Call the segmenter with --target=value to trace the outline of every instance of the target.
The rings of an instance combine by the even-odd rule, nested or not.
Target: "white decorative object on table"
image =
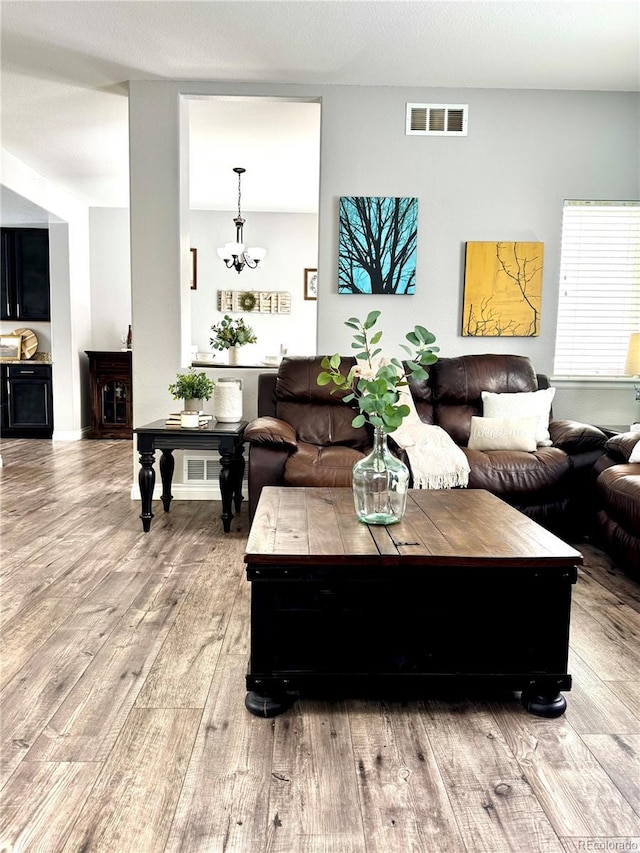
[[[192,411],[185,410],[180,413],[180,423],[181,427],[186,428],[198,428],[199,424],[199,414],[198,410]]]
[[[241,420],[243,412],[242,399],[242,380],[234,378],[221,378],[217,382],[214,394],[214,414],[217,421],[223,423],[235,423]]]

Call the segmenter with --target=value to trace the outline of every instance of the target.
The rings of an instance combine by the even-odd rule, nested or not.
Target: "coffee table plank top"
[[[276,487],[264,487],[249,535],[244,560],[253,565],[295,563],[296,557],[304,556],[306,564],[333,564],[347,557],[349,565],[391,565],[420,566],[447,565],[523,567],[574,566],[583,563],[581,554],[558,538],[490,493],[483,490],[410,490],[406,514],[401,522],[387,527],[362,524],[356,520],[351,489]]]

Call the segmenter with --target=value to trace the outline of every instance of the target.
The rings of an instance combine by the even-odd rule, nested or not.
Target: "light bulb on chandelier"
[[[258,247],[252,247],[245,249],[243,234],[243,228],[245,221],[241,214],[241,176],[246,170],[242,167],[234,167],[233,171],[238,175],[238,215],[233,220],[236,227],[236,242],[229,242],[223,247],[217,249],[217,254],[228,268],[235,268],[239,274],[245,266],[254,270],[266,255],[266,249]]]

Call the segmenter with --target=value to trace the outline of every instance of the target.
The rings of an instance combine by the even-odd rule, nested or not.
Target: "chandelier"
[[[253,247],[246,249],[243,239],[243,228],[245,221],[241,214],[241,176],[246,170],[242,167],[236,167],[232,170],[238,175],[238,215],[233,220],[236,227],[236,242],[226,242],[225,246],[217,249],[217,254],[228,268],[234,268],[239,274],[246,265],[251,269],[255,269],[259,263],[266,255],[266,248]]]

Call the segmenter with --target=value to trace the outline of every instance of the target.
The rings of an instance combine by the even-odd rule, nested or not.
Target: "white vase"
[[[234,378],[221,378],[217,380],[214,392],[214,415],[217,421],[221,423],[235,423],[241,421],[243,412],[242,380]]]
[[[239,347],[233,346],[228,348],[228,363],[231,365],[235,365],[239,363]]]

